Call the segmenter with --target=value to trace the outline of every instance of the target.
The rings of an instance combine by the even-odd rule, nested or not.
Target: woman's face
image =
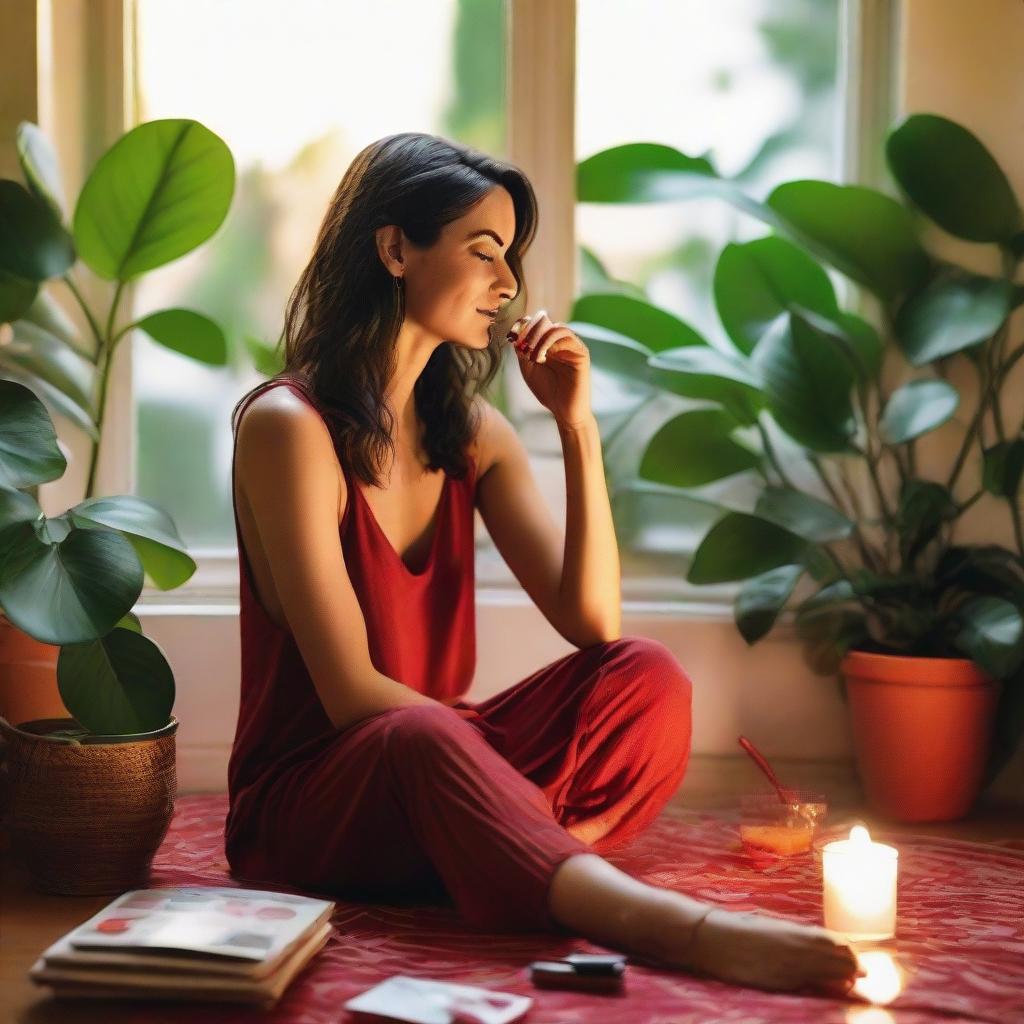
[[[516,280],[504,258],[515,231],[515,213],[511,195],[505,187],[497,185],[464,216],[444,226],[436,244],[427,250],[415,249],[399,234],[403,264],[396,265],[399,274],[404,266],[405,314],[407,326],[418,326],[432,336],[476,349],[487,348],[493,321],[479,310],[493,310],[508,303],[516,295]]]

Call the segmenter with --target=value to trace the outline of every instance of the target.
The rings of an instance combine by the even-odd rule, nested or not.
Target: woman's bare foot
[[[677,892],[640,882],[593,853],[569,857],[555,872],[548,899],[554,919],[586,938],[658,964],[729,982],[769,990],[791,991],[806,988],[837,996],[848,994],[858,974],[863,974],[852,948],[821,927],[809,926],[760,914],[734,912],[712,907]]]
[[[738,913],[715,908],[710,911],[694,932],[692,927],[688,929],[679,964],[695,973],[729,982],[773,990],[791,991],[803,988],[814,988],[834,994],[846,994],[862,971],[851,947],[831,935],[825,929],[753,913]]]

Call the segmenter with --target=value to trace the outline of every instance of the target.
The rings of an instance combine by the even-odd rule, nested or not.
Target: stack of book
[[[272,1007],[293,979],[324,945],[331,932],[330,920],[335,903],[303,896],[245,888],[193,886],[130,890],[48,947],[28,971],[33,982],[47,986],[59,997],[139,998],[235,1001]]]

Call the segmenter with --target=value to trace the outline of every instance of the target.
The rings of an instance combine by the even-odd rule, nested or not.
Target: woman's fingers
[[[512,327],[509,340],[514,340],[517,346],[525,345],[530,346],[537,336],[536,332],[539,324],[546,319],[546,310],[540,310],[536,314],[519,318]],[[510,336],[514,333],[516,338]]]
[[[517,319],[511,326],[507,335],[506,340],[514,342],[519,340],[520,335],[530,321],[531,317],[527,314]]]

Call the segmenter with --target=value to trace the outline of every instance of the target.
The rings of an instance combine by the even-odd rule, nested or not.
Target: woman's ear
[[[403,267],[404,262],[401,252],[401,229],[396,225],[388,225],[377,229],[376,234],[377,250],[383,264],[393,277],[399,269]]]

